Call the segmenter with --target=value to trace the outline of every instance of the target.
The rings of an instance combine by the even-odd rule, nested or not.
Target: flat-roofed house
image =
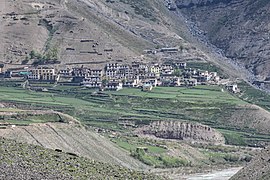
[[[73,68],[72,71],[72,75],[75,77],[89,77],[90,75],[90,70],[91,69],[82,67],[80,68]]]
[[[58,76],[57,77],[56,70],[54,68],[44,67],[40,67],[38,68],[32,69],[30,70],[31,74],[32,75],[28,75],[28,79],[36,80],[51,81],[56,81]]]
[[[187,63],[185,62],[181,62],[179,63],[175,63],[176,68],[181,69],[186,69],[187,65]]]
[[[95,76],[102,77],[103,75],[103,70],[101,69],[90,69],[89,73],[90,75],[91,76]]]
[[[60,69],[59,71],[59,75],[64,77],[68,77],[72,76],[72,69],[68,68],[66,69]]]
[[[158,64],[153,64],[155,65],[151,65],[150,68],[150,72],[152,73],[159,74],[161,69],[160,65]]]
[[[180,81],[181,85],[186,86],[197,86],[198,82],[197,83],[197,79],[183,79]]]
[[[168,86],[172,87],[179,86],[181,85],[180,78],[178,77],[171,77],[167,78],[161,79],[161,83],[163,83],[160,85],[164,86]]]
[[[107,84],[106,82],[105,89],[106,90],[118,91],[121,90],[123,87],[123,83],[122,82],[114,81],[109,81]]]
[[[139,78],[132,78],[134,79],[130,79],[124,80],[123,85],[123,87],[138,87],[140,82]]]
[[[102,80],[99,78],[90,78],[92,77],[84,79],[82,83],[80,84],[83,86],[91,88],[98,88],[102,87]]]

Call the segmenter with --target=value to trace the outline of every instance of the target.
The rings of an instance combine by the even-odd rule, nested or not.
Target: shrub
[[[181,159],[174,157],[168,156],[162,155],[164,156],[157,156],[149,154],[148,154],[142,149],[136,149],[136,151],[132,151],[131,154],[131,156],[150,166],[153,166],[161,168],[162,167],[170,168],[186,166],[190,166],[191,164],[189,161]]]
[[[228,154],[224,156],[224,159],[229,162],[235,162],[239,161],[239,156],[230,154]]]

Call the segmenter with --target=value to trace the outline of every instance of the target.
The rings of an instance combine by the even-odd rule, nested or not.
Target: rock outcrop
[[[155,137],[169,139],[186,140],[202,142],[211,143],[215,143],[219,144],[225,142],[225,140],[221,133],[210,127],[197,123],[191,123],[176,121],[154,121],[156,122],[152,122],[150,125],[137,129],[137,133],[144,135],[154,135]]]

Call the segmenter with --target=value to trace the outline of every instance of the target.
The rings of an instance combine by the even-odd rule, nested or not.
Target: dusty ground
[[[1,154],[0,159],[0,179],[11,180],[34,179],[42,179],[47,180],[56,179],[60,180],[91,179],[95,179],[99,180],[106,179],[164,179],[166,178],[158,177],[154,175],[136,171],[118,166],[100,162],[77,156],[73,154],[69,154],[64,152],[55,151],[38,146],[21,143],[11,140],[0,138],[0,150]]]
[[[236,113],[232,113],[231,117],[227,119],[229,124],[240,127],[248,127],[257,131],[258,133],[267,134],[269,133],[270,117],[270,113],[266,110],[258,106],[254,105],[244,105],[246,106],[241,106],[234,112]]]
[[[218,171],[214,171],[207,173],[195,174],[181,178],[184,180],[227,180],[229,179],[241,169],[243,167],[238,167],[236,168],[232,168]]]
[[[229,74],[235,76],[240,75],[233,68],[217,58],[201,48],[192,37],[189,33],[185,24],[185,20],[166,8],[163,0],[153,1],[145,1],[145,6],[142,12],[136,13],[134,9],[131,5],[132,1],[125,3],[117,1],[114,3],[106,3],[105,1],[91,0],[84,0],[80,1],[70,0],[63,0],[59,1],[53,0],[40,1],[42,0],[10,1],[1,1],[3,11],[0,28],[2,32],[0,36],[1,42],[0,48],[3,61],[7,63],[7,67],[29,66],[34,60],[30,60],[27,65],[20,65],[23,60],[29,55],[30,51],[34,50],[44,55],[51,49],[57,49],[58,55],[61,65],[101,67],[105,62],[128,62],[136,60],[149,61],[188,61],[190,60],[203,61],[207,60],[219,65]],[[142,51],[146,49],[153,49],[161,47],[178,47],[182,50],[175,54],[159,53],[155,55],[147,55]],[[140,13],[149,13],[151,18],[143,17]],[[81,42],[81,40],[90,40],[87,42]]]
[[[270,177],[270,150],[268,147],[260,152],[259,151],[257,157],[253,158],[255,159],[245,167],[239,171],[236,175],[231,178],[231,180],[244,180],[248,179],[257,180],[268,180]]]
[[[66,152],[70,152],[75,153],[81,156],[86,157],[108,163],[118,164],[130,168],[140,169],[144,169],[148,168],[145,165],[129,156],[127,152],[121,150],[109,141],[103,137],[93,132],[87,130],[77,124],[51,123],[44,124],[34,124],[29,126],[9,128],[0,130],[0,136],[10,139],[14,139],[20,142],[24,142],[40,146],[51,149],[60,149]]]

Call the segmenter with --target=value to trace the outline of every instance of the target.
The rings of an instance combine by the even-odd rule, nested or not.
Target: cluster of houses
[[[133,62],[130,64],[124,64],[114,63],[106,64],[103,69],[92,69],[84,66],[56,70],[56,68],[43,66],[33,68],[15,69],[2,72],[3,76],[7,78],[24,78],[30,81],[49,82],[59,83],[64,85],[69,83],[73,83],[73,85],[78,85],[90,88],[98,88],[101,90],[119,90],[125,87],[140,87],[146,91],[150,91],[153,87],[160,86],[195,86],[199,84],[219,84],[220,78],[216,72],[210,72],[203,70],[188,68],[186,62],[180,63],[149,64],[138,62]]]

